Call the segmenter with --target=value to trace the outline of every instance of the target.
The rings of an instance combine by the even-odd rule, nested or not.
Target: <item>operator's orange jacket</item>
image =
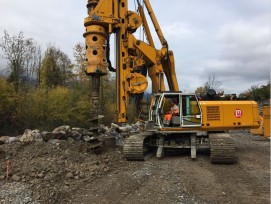
[[[168,113],[164,115],[164,120],[169,121],[173,120],[172,119],[173,114],[172,113]]]

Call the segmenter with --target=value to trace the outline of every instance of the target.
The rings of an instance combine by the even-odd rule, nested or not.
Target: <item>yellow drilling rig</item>
[[[101,77],[107,73],[107,69],[116,73],[116,108],[118,115],[118,123],[127,123],[127,108],[129,97],[137,97],[137,108],[148,86],[147,75],[151,78],[152,98],[145,132],[127,138],[123,147],[124,157],[130,160],[145,160],[148,156],[150,151],[155,151],[158,158],[163,156],[164,151],[176,151],[182,149],[191,149],[191,158],[196,158],[197,150],[201,148],[210,148],[210,158],[212,163],[232,163],[236,162],[234,142],[226,131],[232,129],[255,128],[259,127],[259,116],[257,103],[253,101],[236,101],[206,100],[200,101],[195,94],[185,94],[179,91],[178,83],[176,78],[174,56],[169,47],[157,20],[149,0],[137,1],[137,11],[128,11],[128,0],[87,0],[88,15],[85,19],[84,24],[86,30],[84,34],[86,41],[86,74],[91,76],[92,82],[93,127],[98,125],[99,90]],[[144,7],[146,8],[161,44],[161,49],[156,48],[145,13]],[[174,101],[179,110],[177,114],[173,114],[169,122],[164,117],[168,110],[169,101]],[[110,37],[115,34],[115,68],[112,67],[110,59]],[[145,42],[136,38],[134,33],[142,26],[147,38]],[[165,76],[169,90],[166,92]],[[211,90],[209,100],[215,95]]]

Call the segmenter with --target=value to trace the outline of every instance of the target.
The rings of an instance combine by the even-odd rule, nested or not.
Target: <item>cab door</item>
[[[198,127],[202,126],[202,113],[198,100],[196,96],[191,94],[183,94],[180,96],[181,106],[181,114],[180,112],[181,118],[181,126],[184,127]]]
[[[161,104],[163,100],[163,94],[154,94],[152,97],[150,109],[149,116],[149,121],[155,122],[154,123],[154,124],[159,126],[160,128],[161,126],[161,117],[162,119],[161,114]]]

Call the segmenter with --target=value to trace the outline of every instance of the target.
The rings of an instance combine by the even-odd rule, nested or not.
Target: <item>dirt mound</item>
[[[59,203],[60,200],[65,201],[79,186],[84,186],[86,182],[90,182],[95,179],[100,177],[104,174],[112,169],[112,163],[120,160],[120,154],[118,151],[102,150],[97,150],[94,152],[91,148],[90,144],[86,143],[70,142],[64,140],[57,144],[52,144],[44,142],[36,142],[29,144],[14,143],[1,146],[0,168],[0,175],[2,175],[2,181],[6,171],[6,161],[9,160],[11,162],[8,181],[14,181],[28,183],[33,192],[34,199],[42,203]]]

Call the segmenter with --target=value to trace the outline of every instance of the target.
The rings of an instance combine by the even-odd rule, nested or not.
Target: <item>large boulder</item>
[[[116,130],[117,132],[121,133],[122,132],[126,132],[127,133],[132,131],[133,129],[133,127],[129,125],[121,126],[116,125],[118,124],[111,123],[111,128]]]
[[[34,130],[26,129],[20,139],[20,142],[25,143],[30,143],[34,141],[41,141],[42,139],[41,135],[39,130]]]
[[[98,132],[101,134],[109,134],[110,132],[110,130],[107,126],[100,124],[98,128]]]
[[[36,129],[32,131],[32,135],[33,135],[35,141],[43,141],[41,134],[39,130]]]
[[[54,136],[54,139],[65,140],[67,139],[70,134],[71,133],[64,132],[66,131],[59,131],[57,132],[53,132]]]
[[[55,139],[55,137],[54,133],[45,131],[44,130],[41,134],[42,137],[44,141],[48,142],[50,139]]]
[[[51,132],[56,133],[60,132],[63,133],[64,132],[66,136],[66,138],[70,136],[72,132],[72,130],[70,126],[66,125],[67,126],[61,126],[56,128]]]

